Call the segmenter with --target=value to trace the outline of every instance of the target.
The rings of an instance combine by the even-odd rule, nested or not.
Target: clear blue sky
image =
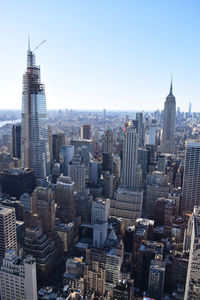
[[[192,101],[192,111],[200,111],[200,0],[194,0],[126,0],[34,0],[0,0],[0,46],[0,109],[21,107],[22,78],[26,65],[27,36],[30,35],[32,49],[44,39],[48,40],[36,53],[37,64],[41,66],[41,77],[46,86],[47,108],[102,109],[149,110],[163,109],[164,101],[169,89],[171,73],[173,74],[174,92],[178,106],[183,110],[188,110],[188,102]]]

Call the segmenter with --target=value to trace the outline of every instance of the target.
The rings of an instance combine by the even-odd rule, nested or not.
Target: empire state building
[[[171,83],[170,92],[166,99],[164,107],[164,111],[163,130],[161,146],[161,152],[164,153],[174,153],[175,148],[174,141],[175,124],[176,120],[176,102],[175,98],[173,94],[173,90],[172,81]]]
[[[50,158],[48,138],[47,121],[46,101],[45,90],[45,86],[41,83],[40,76],[40,67],[36,66],[34,53],[30,49],[29,45],[27,53],[27,68],[25,73],[23,76],[22,108],[22,123],[21,146],[21,161],[22,167],[27,168],[33,169],[35,174],[38,186],[47,186],[50,182]]]

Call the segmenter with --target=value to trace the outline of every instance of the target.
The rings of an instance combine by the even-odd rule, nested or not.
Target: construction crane
[[[45,40],[41,42],[38,46],[33,49],[33,53],[35,51],[43,44],[48,40],[46,38]]]

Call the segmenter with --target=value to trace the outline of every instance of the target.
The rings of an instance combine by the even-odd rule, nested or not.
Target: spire
[[[32,67],[36,66],[35,65],[35,56],[33,52],[33,51],[30,50],[30,39],[28,34],[28,43],[27,58],[27,68]]]
[[[30,39],[28,34],[28,50],[30,53]]]
[[[170,91],[170,95],[173,95],[172,89],[173,91],[173,84],[172,77],[171,75],[171,80]]]
[[[175,99],[175,98],[173,94],[173,84],[172,75],[171,77],[171,82],[170,87],[170,91],[167,97],[169,97],[171,100],[172,98]]]

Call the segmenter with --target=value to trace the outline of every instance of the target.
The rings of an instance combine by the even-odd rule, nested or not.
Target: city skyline
[[[1,104],[0,109],[20,108],[22,77],[25,67],[24,56],[27,46],[27,38],[30,33],[32,50],[42,41],[47,38],[47,43],[37,50],[38,64],[42,66],[43,79],[47,88],[47,109],[85,109],[90,110],[97,109],[137,111],[163,109],[163,104],[169,88],[171,74],[173,74],[174,90],[176,95],[177,105],[181,110],[188,111],[190,101],[192,105],[192,111],[200,111],[198,90],[199,66],[199,43],[196,37],[198,33],[199,22],[197,13],[200,4],[195,0],[192,6],[185,1],[180,2],[169,1],[165,3],[160,3],[156,1],[149,3],[134,1],[127,1],[125,5],[121,3],[111,2],[92,3],[92,1],[72,3],[68,1],[61,1],[59,5],[45,2],[39,4],[40,10],[37,14],[37,23],[34,14],[30,14],[30,10],[34,12],[37,5],[23,1],[19,3],[11,2],[2,4],[1,20],[7,24],[2,33],[2,67],[0,73],[2,87],[0,92]],[[10,38],[14,28],[18,34]],[[15,47],[15,54],[13,57],[13,43]],[[56,23],[52,22],[52,18],[56,18]]]
[[[200,20],[198,14],[200,4],[195,0],[189,3],[185,0],[168,1],[150,0],[103,1],[80,0],[40,1],[9,1],[3,2],[0,18],[3,24],[1,57],[0,122],[0,300],[68,299],[97,300],[200,300],[200,111],[198,90],[200,70],[198,31]],[[25,45],[27,58],[25,67]]]

